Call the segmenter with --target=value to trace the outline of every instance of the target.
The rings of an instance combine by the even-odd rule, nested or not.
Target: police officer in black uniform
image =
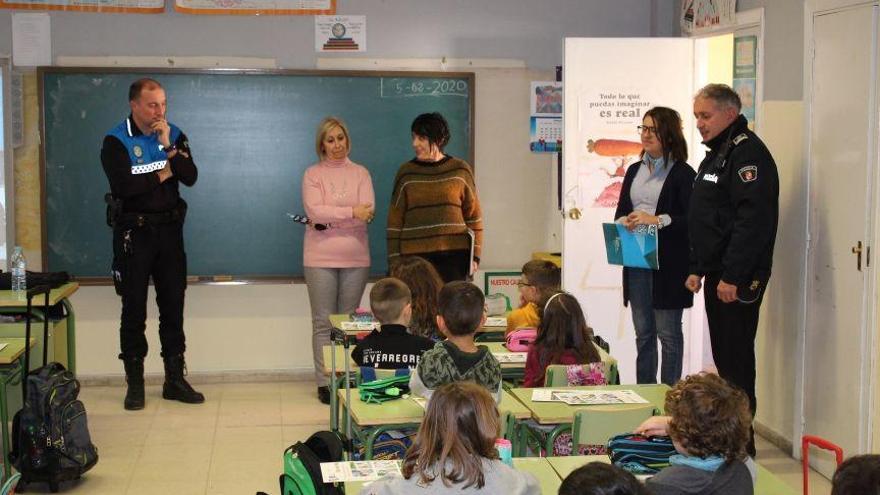
[[[126,410],[144,409],[144,360],[148,349],[145,335],[146,307],[149,279],[153,279],[159,311],[159,330],[165,373],[162,398],[190,403],[204,403],[204,396],[193,389],[185,379],[183,314],[187,272],[182,231],[186,207],[178,192],[179,183],[190,187],[196,182],[197,172],[185,134],[166,120],[166,95],[161,83],[145,77],[134,82],[129,89],[130,116],[106,134],[101,152],[102,165],[110,184],[111,194],[107,195],[108,221],[113,227],[113,260],[112,273],[116,290],[122,299],[122,309],[120,335],[121,351],[128,386],[124,404]]]
[[[691,251],[690,275],[685,284],[693,292],[699,291],[704,278],[705,288],[704,297],[711,339],[713,357],[720,376],[743,389],[748,396],[753,416],[756,409],[755,386],[756,363],[754,346],[761,303],[770,274],[778,219],[778,203],[779,183],[776,165],[767,147],[747,126],[747,119],[740,114],[741,102],[736,92],[726,85],[710,84],[699,91],[694,100],[694,113],[703,142],[710,150],[700,165],[692,193],[688,221]],[[750,455],[755,455],[753,432],[748,448]]]

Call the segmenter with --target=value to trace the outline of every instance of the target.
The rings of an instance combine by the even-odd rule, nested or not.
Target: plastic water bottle
[[[502,438],[497,438],[495,444],[495,446],[499,454],[499,457],[501,461],[511,467],[513,467],[512,458],[512,444],[510,440]]]
[[[16,298],[23,299],[27,290],[26,283],[26,262],[21,246],[16,246],[10,261],[11,275],[11,287]]]

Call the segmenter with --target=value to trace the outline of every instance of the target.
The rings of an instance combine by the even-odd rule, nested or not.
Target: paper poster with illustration
[[[735,25],[736,0],[682,0],[679,19],[681,29],[684,34],[694,34],[711,30],[721,27]]]
[[[315,16],[315,52],[366,52],[366,16],[360,15],[347,15],[345,16]]]
[[[757,35],[746,35],[734,37],[733,84],[733,89],[739,94],[742,105],[741,113],[748,119],[749,127],[754,130],[756,117],[755,104],[757,97]]]
[[[688,143],[693,142],[692,98],[695,91],[693,75],[693,42],[688,39],[649,39],[568,38],[565,42],[565,68],[563,168],[563,252],[566,262],[563,266],[563,288],[576,296],[581,304],[590,326],[610,344],[619,362],[635,362],[636,351],[630,308],[623,306],[621,290],[622,280],[620,266],[609,264],[602,224],[613,222],[625,172],[630,165],[638,161],[642,146],[638,130],[646,111],[655,106],[669,107],[680,113]],[[635,367],[627,366],[620,369],[622,383],[635,383]],[[685,336],[688,331],[688,322],[684,321]]]
[[[530,100],[530,152],[560,152],[562,147],[562,104],[563,94],[561,82],[543,81],[531,81]]]

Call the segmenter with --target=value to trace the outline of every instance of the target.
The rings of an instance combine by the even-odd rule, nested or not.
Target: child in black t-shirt
[[[358,366],[388,369],[415,368],[422,354],[433,347],[433,342],[427,338],[410,334],[407,329],[412,315],[411,293],[406,284],[395,278],[385,278],[376,282],[370,292],[370,305],[374,316],[381,324],[380,330],[374,330],[358,344],[352,352],[352,358]]]

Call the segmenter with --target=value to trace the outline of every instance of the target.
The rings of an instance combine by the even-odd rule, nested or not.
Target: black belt
[[[155,213],[122,213],[120,220],[123,225],[136,225],[140,227],[148,224],[153,225],[167,224],[179,222],[183,219],[180,209],[175,209],[170,211]]]

